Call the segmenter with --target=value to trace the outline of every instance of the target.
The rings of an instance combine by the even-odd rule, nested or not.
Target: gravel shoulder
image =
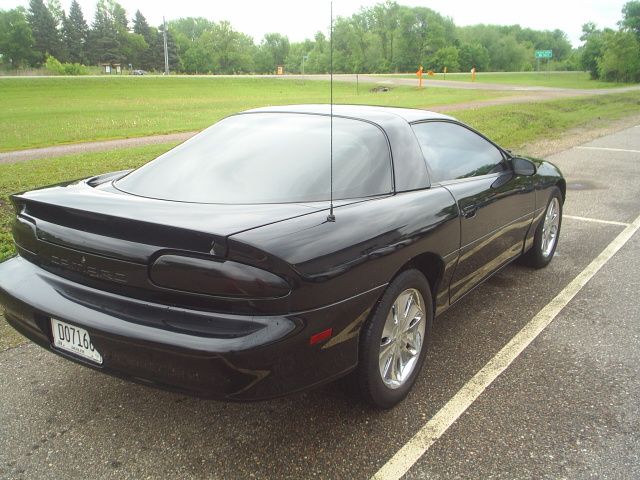
[[[28,342],[28,340],[11,327],[6,321],[3,315],[0,313],[0,352],[16,347]]]

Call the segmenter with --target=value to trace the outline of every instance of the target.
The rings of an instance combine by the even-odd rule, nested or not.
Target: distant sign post
[[[547,65],[549,65],[550,58],[551,60],[553,56],[553,51],[551,50],[536,50],[535,53],[535,57],[537,61],[537,69],[539,72],[540,68],[540,59],[547,59]]]
[[[554,56],[552,50],[536,50],[535,53],[535,58],[539,59],[541,58],[545,58],[550,59]]]

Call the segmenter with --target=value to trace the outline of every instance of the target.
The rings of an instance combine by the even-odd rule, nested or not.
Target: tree
[[[138,9],[134,15],[133,26],[133,33],[139,35],[145,40],[146,47],[143,51],[139,53],[138,57],[133,59],[133,63],[136,68],[140,68],[146,70],[151,70],[156,68],[157,64],[158,34],[157,29],[150,27],[144,15]],[[164,69],[164,63],[162,67]]]
[[[46,6],[49,11],[55,20],[59,29],[62,25],[65,17],[65,13],[59,0],[47,0]]]
[[[168,29],[174,37],[180,61],[180,68],[187,73],[204,73],[214,71],[215,67],[213,56],[208,40],[203,37],[206,32],[210,32],[214,27],[215,23],[207,19],[200,17],[188,17],[172,21],[168,23]]]
[[[141,62],[141,60],[148,49],[148,45],[142,35],[125,31],[120,38],[120,50],[121,56],[126,64],[136,65],[136,69]]]
[[[449,46],[440,49],[428,59],[427,67],[435,71],[442,72],[445,67],[446,67],[448,71],[454,72],[459,71],[459,51],[457,47],[453,46]]]
[[[500,37],[494,50],[490,50],[492,68],[498,71],[523,71],[528,64],[531,69],[531,59],[533,56],[533,49],[517,42],[516,38],[512,35]]]
[[[465,43],[459,47],[459,66],[461,71],[468,72],[474,67],[479,71],[488,71],[490,59],[488,50],[483,46],[477,43],[473,44]]]
[[[146,40],[142,34],[132,33],[128,30],[128,20],[124,8],[114,0],[98,0],[93,25],[89,37],[89,58],[96,63],[111,63],[132,64],[139,59],[148,46]]]
[[[107,0],[107,4],[116,29],[120,32],[128,32],[128,21],[125,9],[117,2],[113,0]]]
[[[630,31],[634,33],[639,40],[640,38],[640,0],[633,0],[628,2],[624,5],[622,10],[623,18],[620,23],[620,27],[626,30]]]
[[[553,50],[552,68],[564,69],[586,68],[595,79],[604,71],[608,76],[629,75],[616,68],[618,58],[626,58],[631,43],[625,36],[605,41],[612,30],[599,30],[592,24],[585,25],[582,47],[573,50],[565,33],[559,30],[535,30],[517,25],[477,25],[456,27],[452,20],[428,8],[403,6],[392,0],[385,0],[370,7],[364,7],[349,17],[336,17],[333,27],[333,71],[338,72],[368,72],[414,71],[420,65],[440,71],[446,66],[449,71],[477,69],[483,71],[512,71],[531,70],[535,65],[533,50]],[[131,64],[146,70],[164,70],[163,30],[150,25],[139,10],[130,21],[124,8],[115,0],[97,0],[95,17],[89,29],[77,0],[72,0],[68,16],[62,11],[60,0],[30,0],[28,21],[34,43],[24,40],[22,47],[37,49],[37,55],[26,62],[41,63],[46,53],[63,61]],[[305,73],[325,73],[329,71],[330,50],[327,32],[317,32],[314,38],[292,44],[287,37],[278,33],[268,33],[257,46],[250,37],[234,30],[228,22],[217,23],[202,17],[172,20],[167,27],[170,69],[196,73],[274,72],[277,66],[284,64],[288,72],[301,72],[303,61]],[[640,0],[631,0],[624,6],[620,29],[639,38]],[[6,45],[9,34],[6,28],[0,35]],[[24,63],[25,54],[16,54],[15,58]],[[15,34],[26,36],[24,29]],[[4,53],[4,64],[10,56]],[[608,49],[621,50],[607,53]]]
[[[267,73],[273,73],[278,65],[284,65],[288,53],[290,48],[290,44],[288,38],[278,33],[266,33],[258,49],[256,60],[256,67],[257,71]]]
[[[89,46],[88,51],[90,60],[94,63],[121,63],[123,60],[120,49],[120,42],[118,29],[114,17],[113,0],[99,0],[96,6],[96,10],[92,27],[89,36]]]
[[[382,55],[383,67],[385,71],[389,71],[393,69],[394,44],[398,22],[398,14],[401,7],[394,1],[388,0],[384,3],[378,3],[369,10],[369,21],[373,31],[379,39],[382,50]]]
[[[636,82],[640,80],[640,43],[633,32],[627,31],[620,31],[618,32],[607,32],[604,36],[604,53],[597,60],[599,76],[604,79],[610,81]]]
[[[603,32],[597,29],[596,25],[592,22],[588,22],[582,26],[583,35],[579,38],[584,42],[581,60],[581,64],[583,69],[590,72],[591,79],[595,79],[599,78],[598,60],[602,55],[604,47],[604,43]]]
[[[0,61],[12,68],[24,67],[31,63],[37,56],[32,47],[34,42],[32,35],[31,29],[26,19],[26,13],[22,6],[8,11],[0,11]]]
[[[70,7],[68,16],[65,17],[63,25],[63,36],[69,60],[74,63],[86,64],[87,60],[86,51],[87,45],[88,27],[83,15],[81,8],[77,0],[73,0]]]
[[[215,64],[212,51],[208,44],[207,39],[205,35],[201,35],[192,42],[189,43],[189,45],[181,56],[182,63],[182,67],[186,73],[191,73],[196,74],[213,72],[215,69]]]
[[[305,73],[309,72],[308,63],[310,53],[314,47],[314,42],[309,39],[304,40],[306,41],[293,43],[290,46],[289,52],[285,60],[285,70],[290,73]],[[304,69],[302,68],[303,60],[304,56]]]
[[[317,32],[314,38],[314,44],[313,49],[309,52],[307,61],[305,63],[305,69],[310,73],[327,73],[329,70],[329,42],[326,36],[321,32]]]
[[[47,53],[55,57],[62,57],[63,51],[61,37],[58,27],[57,21],[42,0],[30,0],[29,7],[29,11],[27,15],[27,19],[31,29],[34,41],[34,49],[37,53],[37,59],[38,63],[42,63]]]
[[[403,71],[410,71],[417,70],[418,66],[423,63],[426,56],[432,52],[428,39],[431,22],[429,18],[430,11],[425,8],[416,8],[400,7],[398,14],[397,35],[397,39],[394,45],[394,55],[392,62],[396,69]]]
[[[168,24],[168,29],[174,33],[177,42],[179,46],[182,46],[181,39],[191,42],[195,41],[199,38],[206,32],[212,30],[216,23],[203,17],[187,17],[171,21]]]

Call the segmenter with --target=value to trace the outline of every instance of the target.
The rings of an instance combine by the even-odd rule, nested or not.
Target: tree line
[[[11,68],[39,67],[51,57],[60,62],[79,65],[120,64],[125,66],[130,64],[136,68],[150,70],[164,70],[163,26],[156,28],[149,25],[144,16],[138,10],[130,23],[124,8],[116,0],[98,0],[93,22],[89,25],[78,2],[73,0],[70,5],[68,13],[63,10],[59,0],[30,0],[28,10],[20,7],[6,11],[0,11],[0,52],[2,64]],[[174,70],[180,69],[180,61],[172,33],[168,29],[168,44],[170,67]]]
[[[608,29],[600,29],[592,22],[583,25],[581,39],[584,43],[582,50],[582,65],[584,69],[590,72],[593,79],[601,79],[613,81],[640,82],[640,0],[627,2],[622,8],[623,18],[619,23],[619,30]]]
[[[629,1],[624,7],[619,30],[600,30],[592,23],[584,25],[583,46],[575,50],[562,30],[535,30],[518,26],[478,25],[457,27],[451,19],[425,7],[408,7],[388,0],[346,17],[337,17],[333,27],[333,67],[337,73],[378,73],[415,71],[420,64],[427,70],[469,71],[473,67],[480,71],[525,71],[537,69],[534,50],[553,50],[553,61],[544,67],[556,70],[589,70],[594,78],[631,81],[640,80],[640,53],[638,26],[640,22],[640,0]],[[104,63],[118,63],[138,69],[160,71],[164,69],[163,26],[151,27],[139,9],[130,21],[123,7],[115,0],[98,0],[93,20],[89,26],[77,1],[73,0],[67,14],[58,0],[30,0],[28,9],[20,8],[0,12],[0,60],[5,68],[37,67],[43,65],[96,65]],[[229,22],[190,17],[168,21],[167,32],[170,70],[192,74],[273,73],[280,64],[289,73],[325,73],[329,71],[330,39],[325,32],[317,32],[313,38],[294,43],[281,33],[269,33],[258,43],[244,33],[236,31]]]

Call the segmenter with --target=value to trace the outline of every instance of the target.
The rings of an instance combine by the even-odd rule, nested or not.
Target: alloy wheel
[[[381,378],[387,387],[394,389],[401,387],[411,375],[416,366],[424,342],[425,328],[425,316],[424,299],[418,290],[411,288],[400,293],[393,303],[385,321],[380,342],[379,361],[379,367]]]
[[[541,246],[542,254],[547,259],[552,253],[556,244],[558,235],[560,219],[560,205],[557,197],[553,197],[547,209],[545,216],[542,233],[542,242]]]

